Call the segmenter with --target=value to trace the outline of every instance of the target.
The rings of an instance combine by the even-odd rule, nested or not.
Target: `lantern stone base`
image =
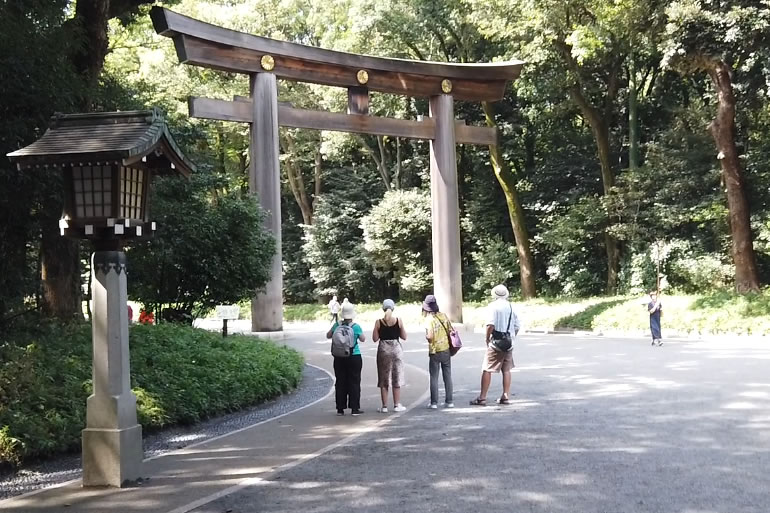
[[[82,431],[82,446],[83,486],[102,486],[123,487],[142,477],[143,463],[142,431],[141,425],[137,425],[122,429],[103,429],[87,428]]]

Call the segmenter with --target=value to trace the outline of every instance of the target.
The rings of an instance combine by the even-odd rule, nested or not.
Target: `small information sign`
[[[223,321],[222,335],[225,337],[227,336],[227,324],[228,320],[236,320],[239,318],[240,308],[238,305],[217,305],[215,309],[216,314],[216,318]]]
[[[217,305],[216,308],[216,315],[217,319],[224,320],[236,320],[239,318],[240,308],[238,305]]]

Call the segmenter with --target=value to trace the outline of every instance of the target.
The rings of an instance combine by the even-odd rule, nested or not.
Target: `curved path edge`
[[[184,513],[241,489],[267,481],[280,472],[299,465],[345,444],[404,413],[395,413],[385,416],[372,411],[361,417],[336,417],[332,386],[325,396],[291,411],[234,431],[144,460],[146,479],[138,486],[126,488],[82,488],[78,479],[0,501],[2,511],[31,513],[74,512],[92,513],[105,511],[175,513]],[[284,342],[304,353],[307,364],[318,368],[331,375],[332,362],[328,354],[328,342],[319,340],[317,335],[298,334]],[[364,374],[368,378],[362,385],[362,404],[379,403],[379,391],[369,377],[376,375],[374,357],[364,356]],[[407,386],[403,392],[403,402],[409,405],[407,412],[426,399],[425,386]],[[407,363],[406,370],[407,383],[425,382],[427,372]]]
[[[147,434],[143,439],[145,457],[144,462],[158,458],[176,451],[197,446],[284,416],[300,409],[311,406],[329,396],[333,392],[334,376],[327,370],[309,363],[304,365],[302,380],[299,386],[290,392],[256,405],[237,411],[210,418],[189,426],[172,426]],[[77,483],[81,480],[81,463],[79,455],[74,454],[50,458],[36,464],[24,467],[0,480],[0,509],[7,500],[29,497],[45,491]],[[329,385],[320,391],[316,390],[319,372],[329,378]],[[28,490],[14,493],[14,489]],[[199,440],[187,444],[187,440]],[[25,479],[25,473],[33,476]],[[308,372],[309,367],[317,372]]]

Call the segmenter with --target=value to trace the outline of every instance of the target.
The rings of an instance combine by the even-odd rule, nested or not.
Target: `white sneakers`
[[[445,408],[453,408],[455,407],[454,403],[450,402],[446,402],[448,403],[445,403]]]
[[[396,412],[401,412],[406,411],[406,407],[399,403],[394,406],[393,411]],[[381,413],[388,413],[388,409],[385,405],[381,407],[376,410]]]
[[[438,407],[438,405],[434,403],[430,403],[428,406],[429,409],[437,409]]]

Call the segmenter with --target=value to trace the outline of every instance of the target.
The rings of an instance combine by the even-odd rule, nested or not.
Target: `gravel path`
[[[148,434],[144,438],[145,458],[153,457],[219,436],[283,414],[313,402],[325,396],[333,385],[333,380],[327,373],[315,367],[306,365],[303,371],[303,379],[296,390],[275,400],[244,410],[208,420],[192,426],[174,427]],[[81,459],[79,454],[49,459],[43,462],[26,466],[16,471],[0,472],[0,500],[56,484],[80,478],[81,472]]]

